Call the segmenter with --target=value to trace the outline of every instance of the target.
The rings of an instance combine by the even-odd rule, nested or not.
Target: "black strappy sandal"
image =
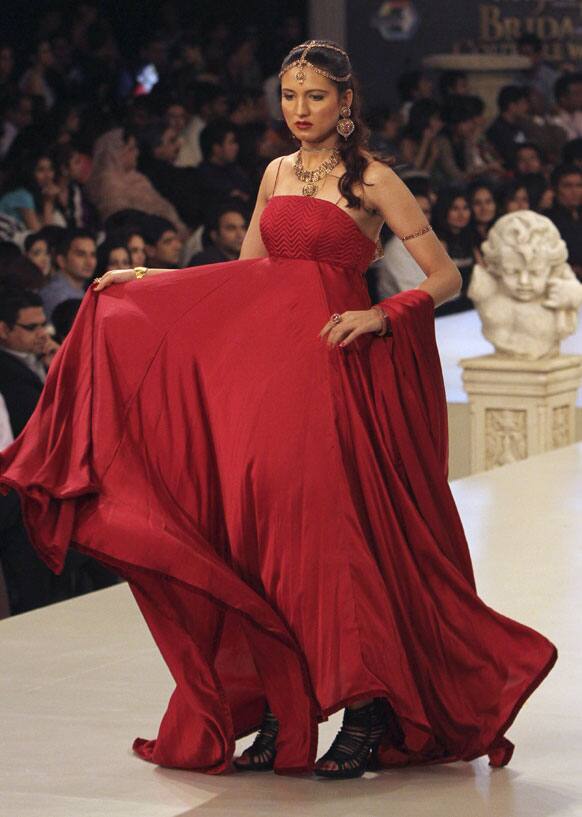
[[[279,724],[278,720],[271,711],[267,707],[258,733],[252,745],[243,751],[240,757],[244,757],[248,758],[248,762],[241,763],[239,759],[233,760],[233,764],[239,771],[271,771],[274,766],[274,762],[276,754],[276,739],[278,734]]]
[[[386,727],[386,702],[382,699],[375,699],[373,702],[357,709],[345,709],[341,728],[328,751],[317,761],[314,771],[318,776],[336,779],[347,779],[359,777],[366,771],[370,758],[374,756]],[[325,769],[320,766],[327,761],[336,762],[337,768],[331,769]]]

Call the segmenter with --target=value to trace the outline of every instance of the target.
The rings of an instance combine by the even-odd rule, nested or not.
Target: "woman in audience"
[[[134,209],[165,218],[173,223],[182,238],[188,237],[188,229],[180,219],[174,206],[155,189],[147,177],[137,170],[139,151],[135,135],[130,131],[115,127],[100,137],[95,144],[92,173],[86,187],[88,196],[96,207],[103,221],[116,212],[128,209]]]
[[[11,176],[7,179],[4,188],[7,192],[0,198],[0,212],[5,214],[16,220],[22,230],[37,231],[45,225],[54,225],[65,226],[65,221],[56,204],[60,189],[55,182],[55,172],[53,162],[47,152],[41,152],[28,157],[13,167]]]
[[[32,233],[25,238],[24,247],[24,252],[26,257],[37,266],[44,276],[48,278],[51,274],[52,268],[51,256],[47,240],[42,234],[36,233]]]
[[[527,187],[521,182],[513,180],[507,182],[499,189],[497,198],[498,202],[499,214],[501,215],[522,210],[526,210],[530,209],[530,201]]]
[[[146,246],[144,237],[141,232],[134,230],[128,230],[126,234],[126,244],[130,257],[130,266],[134,268],[137,267],[144,266],[146,259]]]
[[[433,99],[420,99],[411,106],[408,125],[402,134],[399,146],[400,159],[416,171],[423,171],[427,174],[431,173],[438,158],[439,148],[437,137],[443,126],[440,107]]]
[[[433,211],[433,223],[436,234],[461,273],[462,279],[462,286],[460,294],[455,298],[438,307],[435,314],[440,315],[463,311],[472,308],[472,303],[468,298],[466,294],[475,260],[473,245],[473,236],[471,228],[471,209],[467,196],[463,193],[453,189],[445,189],[440,193]]]
[[[48,80],[47,75],[54,63],[54,58],[51,46],[49,40],[41,40],[37,45],[31,59],[32,65],[24,74],[21,79],[19,85],[22,92],[29,95],[42,98],[46,109],[48,110],[52,108],[55,102],[55,93]]]
[[[121,235],[110,235],[97,247],[97,264],[95,274],[97,276],[102,276],[106,271],[123,268],[128,268],[132,266],[129,252],[125,237]]]
[[[482,242],[486,240],[489,231],[497,217],[497,204],[495,198],[495,192],[493,186],[484,180],[477,180],[468,188],[468,198],[471,210],[471,227],[473,234],[473,238],[475,253],[480,254],[480,246]]]

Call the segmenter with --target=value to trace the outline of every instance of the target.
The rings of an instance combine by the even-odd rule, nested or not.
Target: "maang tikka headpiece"
[[[312,40],[304,43],[304,49],[299,58],[285,66],[279,73],[279,79],[289,70],[296,68],[295,78],[301,85],[305,80],[305,68],[309,68],[315,72],[323,76],[336,82],[347,82],[351,77],[351,71],[343,76],[337,76],[314,64],[307,59],[308,52],[314,47],[318,47],[330,50],[335,51],[341,54],[349,61],[348,54],[340,48],[323,41]]]

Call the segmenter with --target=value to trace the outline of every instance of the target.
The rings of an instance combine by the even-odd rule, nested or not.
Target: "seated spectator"
[[[423,99],[414,103],[410,108],[408,126],[403,130],[399,146],[399,155],[401,160],[408,165],[415,174],[420,171],[430,175],[438,158],[439,146],[437,138],[443,126],[440,106],[432,99]]]
[[[37,265],[21,254],[17,259],[13,260],[10,264],[3,268],[0,273],[0,280],[4,284],[10,285],[19,288],[39,292],[46,284],[47,280]]]
[[[413,70],[402,73],[397,80],[397,88],[401,101],[400,115],[403,123],[407,125],[409,121],[409,117],[411,109],[414,103],[420,100],[430,99],[432,94],[433,89],[432,82],[426,73],[420,70]]]
[[[52,269],[51,256],[46,238],[39,231],[26,236],[24,244],[24,252],[26,257],[36,265],[46,279],[50,276]]]
[[[524,128],[530,109],[529,92],[527,88],[514,85],[508,85],[503,87],[499,93],[497,102],[500,113],[486,132],[487,136],[507,168],[511,168],[515,159],[515,153],[517,145],[528,141]]]
[[[197,169],[200,200],[203,204],[205,214],[209,214],[220,205],[221,201],[230,197],[237,197],[244,205],[251,200],[252,189],[249,178],[236,163],[239,147],[236,139],[234,126],[226,120],[214,122],[206,126],[200,135],[200,144],[204,159]]]
[[[177,132],[161,121],[147,127],[139,135],[140,154],[139,169],[150,181],[159,193],[172,203],[182,220],[191,228],[196,227],[201,221],[199,200],[196,191],[196,175],[192,168],[174,166],[181,146]]]
[[[96,244],[94,236],[89,231],[79,230],[71,230],[65,234],[57,254],[57,271],[41,292],[42,300],[46,314],[52,319],[52,313],[57,304],[68,299],[75,298],[79,300],[83,298],[87,284],[94,276],[97,261],[96,256]]]
[[[473,308],[472,303],[466,294],[469,286],[472,271],[476,258],[474,251],[473,234],[471,228],[471,209],[467,198],[465,194],[453,189],[445,189],[440,193],[434,209],[433,221],[436,234],[460,271],[462,278],[462,285],[460,294],[453,299],[439,306],[435,313],[440,316],[468,310]]]
[[[503,184],[499,189],[497,193],[497,198],[499,215],[502,215],[513,212],[530,209],[530,204],[528,190],[524,183],[520,181],[510,180]]]
[[[444,103],[449,96],[464,96],[469,95],[469,85],[467,72],[455,70],[447,70],[442,73],[439,80],[439,88],[441,99]]]
[[[535,114],[543,116],[550,112],[554,103],[554,86],[559,75],[557,71],[546,62],[543,57],[543,42],[535,33],[524,33],[517,41],[517,49],[519,54],[529,58],[531,67],[526,75],[525,84],[531,92],[530,96]]]
[[[443,116],[445,126],[436,139],[437,160],[433,169],[433,176],[435,180],[447,183],[455,183],[467,181],[476,175],[486,174],[490,169],[482,160],[476,145],[479,132],[479,118],[483,109],[483,102],[477,98],[469,96],[449,96],[443,108]],[[493,168],[498,169],[496,163]]]
[[[93,206],[86,197],[83,186],[87,179],[86,157],[70,143],[56,147],[53,153],[53,157],[56,174],[56,182],[59,188],[59,194],[55,201],[55,205],[62,215],[67,228],[74,228],[95,229],[97,225],[97,215]]]
[[[470,186],[468,190],[468,198],[471,210],[471,225],[475,250],[480,252],[479,248],[482,242],[486,240],[489,230],[493,225],[497,217],[497,204],[495,198],[495,192],[493,186],[484,180],[476,180]]]
[[[377,108],[371,112],[367,119],[371,132],[369,140],[369,145],[371,150],[385,157],[395,157],[399,154],[398,141],[398,137],[400,126],[400,119],[399,115],[388,108]]]
[[[194,255],[190,261],[188,266],[195,266],[235,260],[239,258],[241,247],[246,233],[248,221],[246,215],[235,202],[225,202],[217,211],[207,225],[203,239],[204,250]]]
[[[180,102],[176,100],[170,100],[164,107],[162,113],[163,121],[167,127],[173,130],[179,137],[179,149],[183,141],[181,135],[185,130],[188,122],[188,116],[185,106]]]
[[[184,99],[187,110],[190,115],[190,119],[185,129],[181,134],[181,145],[176,163],[177,167],[196,167],[202,162],[203,158],[199,140],[201,132],[209,122],[226,116],[228,108],[227,95],[224,89],[212,83],[204,82],[198,82],[190,87]]]
[[[582,72],[564,74],[556,81],[555,92],[557,111],[552,119],[553,123],[564,130],[567,140],[573,140],[582,137]]]
[[[560,165],[552,171],[551,182],[555,195],[553,207],[544,213],[551,219],[558,229],[568,248],[568,260],[578,278],[582,281],[582,169],[575,165]]]
[[[15,59],[14,50],[12,46],[4,41],[0,41],[0,107],[6,98],[16,91],[16,85],[14,73],[15,69]]]
[[[530,174],[543,174],[545,167],[545,158],[542,149],[535,142],[525,142],[516,146],[513,168],[516,178]]]
[[[42,391],[46,373],[39,358],[48,339],[47,324],[40,297],[35,293],[15,288],[1,288],[0,293],[0,388],[8,413],[11,432],[15,438],[20,434],[34,410]],[[52,573],[38,557],[28,538],[21,514],[18,496],[13,491],[5,496],[0,496],[0,559],[8,591],[11,613],[21,613],[54,601]]]
[[[173,224],[169,221],[160,217],[152,216],[146,221],[143,233],[146,245],[146,266],[155,269],[169,269],[178,268],[182,249],[182,242]]]
[[[133,266],[138,266],[131,264],[130,254],[127,246],[125,237],[121,235],[110,235],[97,247],[97,263],[95,271],[95,276],[101,276],[107,271],[112,270],[127,269]]]
[[[86,187],[89,198],[97,208],[100,216],[103,220],[120,211],[132,208],[153,215],[157,215],[170,221],[181,235],[186,236],[189,231],[180,219],[176,210],[170,202],[158,193],[147,177],[137,170],[139,151],[135,135],[120,128],[114,128],[99,138],[95,144],[92,173]]]
[[[69,333],[72,327],[81,303],[79,299],[74,298],[63,301],[56,306],[53,311],[51,320],[55,331],[55,338],[60,345]]]
[[[16,93],[12,93],[3,100],[0,117],[3,127],[0,136],[0,161],[5,158],[18,134],[32,125],[33,121],[33,100],[28,94]]]
[[[560,163],[571,165],[576,165],[582,169],[582,137],[570,141],[565,144],[562,150],[562,162]]]
[[[542,213],[552,206],[554,198],[554,192],[544,173],[533,173],[520,176],[515,180],[526,188],[530,207],[531,210]]]
[[[262,73],[256,55],[256,42],[244,31],[239,35],[234,37],[225,56],[220,84],[228,93],[236,95],[240,92],[246,90],[258,90],[262,84]]]
[[[31,67],[25,71],[20,80],[20,89],[23,93],[43,99],[46,110],[51,109],[55,102],[55,94],[47,76],[54,62],[54,58],[49,40],[42,40],[37,43],[31,57]]]
[[[140,231],[130,229],[126,231],[126,245],[128,249],[130,260],[130,265],[132,268],[145,265],[146,259],[146,246],[144,236]]]
[[[16,220],[22,230],[37,231],[45,225],[65,226],[65,221],[56,205],[59,189],[55,182],[55,173],[52,160],[46,152],[40,152],[19,162],[15,162],[4,186],[7,191],[0,199],[0,212]]]

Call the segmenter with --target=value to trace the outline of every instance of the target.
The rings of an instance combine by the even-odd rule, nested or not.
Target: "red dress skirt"
[[[386,733],[379,756],[385,765],[469,760],[488,753],[493,766],[508,762],[513,747],[503,736],[526,698],[544,678],[556,659],[556,648],[539,633],[492,610],[477,596],[465,537],[447,482],[446,404],[434,332],[433,299],[417,289],[382,302],[393,326],[393,337],[361,336],[345,349],[329,351],[317,335],[331,313],[371,306],[363,276],[375,249],[346,211],[324,200],[276,195],[263,212],[261,230],[270,257],[184,269],[86,294],[74,327],[54,361],[41,400],[24,433],[0,457],[0,485],[18,490],[30,536],[41,557],[58,572],[70,545],[96,557],[126,578],[177,685],[155,740],[136,739],[133,747],[142,757],[162,765],[218,773],[229,769],[236,738],[257,728],[266,698],[280,722],[276,772],[311,770],[317,751],[317,723],[352,700],[381,695],[390,701],[405,735],[405,744],[396,748]]]

